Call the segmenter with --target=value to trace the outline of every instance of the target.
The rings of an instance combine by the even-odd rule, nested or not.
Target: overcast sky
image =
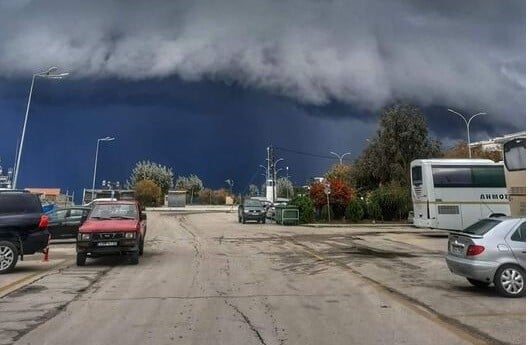
[[[72,73],[68,80],[41,80],[36,84],[20,181],[25,184],[54,185],[78,189],[89,181],[94,142],[98,135],[120,135],[121,141],[107,145],[120,148],[114,160],[122,169],[111,166],[111,158],[105,163],[106,175],[127,175],[132,161],[153,156],[186,172],[200,171],[208,183],[219,186],[229,173],[247,181],[264,158],[266,143],[325,154],[331,149],[358,153],[375,130],[379,108],[398,100],[409,100],[425,109],[433,136],[450,143],[464,136],[463,122],[444,110],[449,107],[468,113],[485,111],[490,114],[475,121],[473,138],[481,139],[525,128],[525,1],[395,1],[358,0],[338,1],[313,0],[281,1],[244,0],[236,1],[70,1],[0,0],[0,119],[5,120],[0,129],[0,156],[7,165],[11,162],[22,123],[31,75],[52,65]],[[290,159],[302,179],[323,170],[331,162],[321,159],[312,163],[298,157]],[[52,167],[44,174],[32,169],[43,150],[51,154],[51,167],[62,161],[61,173]],[[77,140],[78,158],[67,157],[72,138]],[[205,155],[219,160],[213,166],[198,160],[196,156]],[[142,137],[140,146],[129,134],[133,132]],[[229,142],[240,143],[227,149],[220,149]],[[276,129],[280,123],[295,130]],[[132,146],[137,154],[123,151]],[[45,140],[50,149],[41,148]]]

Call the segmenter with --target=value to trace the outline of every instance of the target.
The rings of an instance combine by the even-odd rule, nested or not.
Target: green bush
[[[350,221],[357,222],[363,219],[364,215],[363,207],[360,199],[354,198],[349,203],[345,211],[345,218]]]
[[[367,210],[368,218],[374,220],[378,219],[382,219],[382,211],[380,205],[379,205],[377,200],[373,199],[371,200],[370,200],[366,203],[367,207],[366,206]]]
[[[313,204],[311,200],[308,196],[296,196],[291,200],[289,204],[297,206],[299,209],[299,223],[309,223],[313,222],[314,218],[314,208]]]
[[[320,214],[320,220],[324,221],[328,221],[328,207],[329,206],[326,205],[322,206]],[[332,207],[330,207],[330,218],[331,220],[335,219],[333,209],[332,211]]]
[[[398,220],[406,218],[412,207],[412,204],[409,191],[405,188],[394,184],[385,186],[381,186],[377,189],[373,191],[369,197],[369,204],[378,205],[380,213],[380,218],[383,220]],[[369,211],[369,217],[376,219],[380,219],[379,218],[371,216]],[[371,206],[371,208],[376,208],[376,206]],[[377,211],[373,210],[374,215]]]

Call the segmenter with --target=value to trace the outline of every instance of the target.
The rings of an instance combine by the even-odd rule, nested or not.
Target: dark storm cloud
[[[0,75],[6,77],[25,76],[53,64],[73,72],[76,77],[114,77],[136,80],[177,75],[186,81],[206,79],[234,83],[290,97],[301,103],[315,106],[336,103],[353,104],[369,113],[396,99],[410,99],[424,106],[446,104],[454,108],[484,110],[497,115],[495,124],[521,126],[524,122],[524,1],[383,1],[379,0],[317,1],[298,0],[282,1],[243,0],[237,1],[90,1],[74,2],[67,0],[43,1],[0,0]]]

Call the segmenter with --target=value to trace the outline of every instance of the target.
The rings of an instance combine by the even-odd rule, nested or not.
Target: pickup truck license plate
[[[106,247],[111,246],[117,246],[117,242],[115,241],[109,241],[107,242],[98,242],[97,245],[98,246]]]

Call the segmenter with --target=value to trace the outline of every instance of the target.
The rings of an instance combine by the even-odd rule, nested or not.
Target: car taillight
[[[475,256],[481,254],[485,249],[485,247],[480,245],[469,245],[467,249],[467,251],[466,255],[469,256]]]
[[[38,229],[44,229],[48,227],[48,216],[46,215],[41,215],[41,216],[38,227],[40,228]]]

